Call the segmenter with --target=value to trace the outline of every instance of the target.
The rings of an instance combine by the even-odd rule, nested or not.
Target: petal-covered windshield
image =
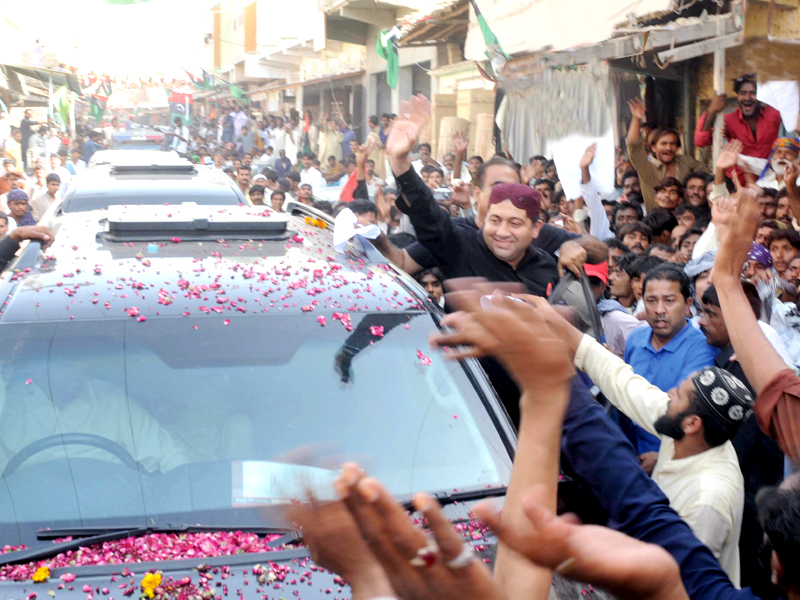
[[[302,496],[308,486],[324,496],[329,493],[336,466],[346,459],[358,459],[399,495],[421,490],[469,489],[507,484],[511,465],[509,454],[485,407],[461,367],[429,352],[427,338],[434,325],[429,315],[417,311],[405,313],[324,313],[309,315],[243,316],[234,320],[204,319],[196,325],[188,319],[160,318],[142,325],[133,319],[2,325],[2,334],[7,349],[0,388],[0,531],[8,544],[19,539],[20,524],[25,530],[111,523],[129,525],[178,522],[241,526],[263,524],[271,508]]]

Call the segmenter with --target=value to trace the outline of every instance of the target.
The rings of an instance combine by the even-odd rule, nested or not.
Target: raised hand
[[[466,291],[447,294],[447,302],[462,310],[447,316],[441,325],[452,327],[455,332],[434,334],[429,338],[433,347],[449,347],[445,357],[451,359],[473,357],[494,356],[505,365],[522,388],[530,390],[561,385],[570,380],[574,373],[572,359],[563,340],[555,336],[540,313],[527,304],[496,292],[491,295],[487,304],[487,285],[483,284]],[[464,346],[458,350],[454,346]]]
[[[542,500],[543,486],[536,486],[524,495],[521,506],[532,527],[523,529],[507,525],[491,502],[482,502],[474,508],[474,514],[489,525],[503,543],[537,565],[551,569],[563,576],[600,586],[622,599],[651,600],[688,600],[688,595],[682,583],[678,565],[669,553],[659,546],[645,543],[606,527],[577,524],[575,517],[570,515],[558,517],[548,510]]]
[[[739,156],[742,152],[743,146],[742,141],[735,139],[729,142],[721,152],[717,160],[716,168],[726,171],[736,166]]]
[[[335,486],[372,553],[382,566],[397,594],[410,600],[438,600],[448,598],[468,600],[501,600],[501,596],[487,568],[469,552],[469,542],[455,531],[436,501],[426,494],[416,494],[413,499],[414,507],[424,515],[430,530],[430,535],[410,522],[408,516],[376,479],[366,477],[360,466],[350,463],[343,466],[342,475]]]
[[[359,146],[356,152],[356,164],[357,168],[361,167],[365,167],[366,162],[369,153],[373,145],[368,141],[368,143],[360,145]]]
[[[468,209],[472,207],[470,193],[471,185],[457,179],[455,184],[453,187],[451,201],[464,209]]]
[[[420,133],[431,117],[431,105],[425,96],[419,94],[408,101],[401,102],[400,111],[386,141],[386,151],[396,175],[402,174],[411,167],[407,157],[418,141]],[[406,167],[398,172],[398,167]]]
[[[393,597],[394,593],[387,577],[381,566],[369,549],[349,511],[341,501],[336,502],[320,503],[312,496],[309,505],[295,506],[287,510],[287,518],[301,527],[304,541],[310,549],[312,558],[319,566],[339,574],[353,589],[354,597],[367,598],[386,596]]]
[[[800,166],[793,162],[791,162],[786,166],[784,174],[784,181],[787,192],[787,194],[791,200],[800,201],[800,192],[798,189],[797,180],[800,175]]]
[[[628,101],[628,105],[632,114],[633,118],[641,122],[646,121],[646,110],[644,104],[640,98],[635,98]]]
[[[708,112],[711,113],[716,114],[724,110],[727,104],[727,98],[724,93],[715,96],[712,100],[709,106]]]
[[[457,131],[454,135],[453,141],[458,157],[462,157],[466,155],[467,150],[469,142],[469,140],[462,131]]]
[[[580,161],[579,165],[581,169],[588,169],[594,160],[597,146],[597,143],[592,143],[586,150]]]

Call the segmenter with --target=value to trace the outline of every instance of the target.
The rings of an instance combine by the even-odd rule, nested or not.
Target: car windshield
[[[65,213],[82,212],[105,209],[112,205],[148,205],[153,206],[190,201],[202,206],[235,206],[244,202],[224,179],[206,180],[201,185],[193,186],[189,177],[181,178],[174,177],[148,180],[138,180],[134,177],[118,176],[107,185],[97,189],[84,189],[79,186],[75,193],[67,195],[60,210]]]
[[[332,493],[333,467],[350,458],[360,461],[398,496],[420,491],[476,489],[508,484],[511,456],[488,411],[461,365],[428,351],[428,334],[436,327],[429,313],[411,311],[404,313],[369,313],[242,316],[228,323],[223,318],[152,318],[143,324],[134,319],[3,324],[0,330],[7,351],[0,376],[0,535],[5,543],[31,543],[31,533],[41,528],[180,522],[227,526],[264,525],[270,511],[304,494],[308,486],[324,498]]]

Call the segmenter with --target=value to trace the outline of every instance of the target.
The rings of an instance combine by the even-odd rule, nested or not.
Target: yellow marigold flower
[[[50,577],[50,572],[49,568],[45,566],[40,566],[35,572],[32,577],[33,581],[37,583],[44,582],[48,581]]]
[[[142,581],[141,586],[144,592],[148,598],[154,598],[154,590],[161,585],[161,574],[157,572],[155,573],[147,573],[144,577]]]

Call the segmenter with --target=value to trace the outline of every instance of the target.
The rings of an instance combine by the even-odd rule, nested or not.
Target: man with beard
[[[776,139],[773,145],[772,152],[767,161],[750,160],[745,157],[739,157],[748,164],[751,171],[761,175],[757,182],[758,186],[764,188],[773,188],[777,190],[785,189],[787,178],[794,177],[796,182],[798,157],[800,153],[800,141],[796,138],[785,137]],[[769,168],[765,168],[768,163]]]
[[[706,192],[708,183],[713,179],[705,173],[695,172],[689,174],[684,181],[683,187],[684,189],[684,199],[687,205],[703,208],[708,211],[707,193]]]
[[[629,248],[632,253],[640,255],[644,254],[647,249],[652,243],[652,231],[648,226],[640,222],[633,222],[625,225],[618,230],[618,238]]]
[[[624,358],[636,374],[645,377],[649,382],[663,391],[674,389],[693,372],[712,364],[719,351],[707,344],[701,332],[690,324],[692,299],[688,277],[680,268],[670,264],[663,264],[656,267],[646,274],[642,288],[646,320],[649,326],[640,328],[632,332],[628,338]],[[637,454],[659,451],[659,440],[641,427],[637,433]],[[628,415],[642,427],[647,427],[650,421],[642,422]]]
[[[743,145],[742,154],[753,158],[767,159],[772,149],[772,145],[778,136],[781,125],[780,112],[771,106],[760,103],[757,99],[757,81],[755,75],[744,75],[734,81],[734,91],[737,95],[738,109],[724,115],[724,132],[728,140],[739,139]],[[722,93],[712,100],[708,111],[700,116],[695,134],[695,146],[700,147],[707,147],[712,145],[714,123],[717,115],[724,110],[728,99]]]
[[[787,190],[785,189],[779,192],[777,196],[777,207],[775,215],[775,219],[780,222],[784,223],[791,228],[794,217],[789,199]]]
[[[715,555],[733,583],[738,587],[740,579],[739,542],[744,500],[744,484],[736,453],[731,441],[742,422],[752,414],[753,397],[741,381],[716,366],[707,366],[676,379],[675,385],[665,392],[650,384],[646,378],[632,372],[630,367],[590,337],[582,335],[575,357],[575,365],[586,373],[611,403],[627,416],[641,424],[651,433],[659,436],[661,443],[652,477],[668,498],[671,506],[689,526],[693,532]],[[629,347],[634,337],[651,330],[643,327],[631,331],[628,340]],[[704,346],[703,335],[689,325],[688,330],[695,331]]]
[[[646,211],[656,209],[656,192],[655,187],[667,177],[672,177],[680,181],[684,180],[690,173],[705,170],[704,165],[687,154],[678,154],[681,144],[680,136],[675,129],[662,127],[653,132],[649,139],[649,145],[655,157],[651,161],[647,152],[648,141],[641,138],[640,125],[645,119],[645,106],[638,98],[628,102],[632,114],[632,118],[627,137],[627,146],[631,163],[639,174],[641,190],[644,197]]]

